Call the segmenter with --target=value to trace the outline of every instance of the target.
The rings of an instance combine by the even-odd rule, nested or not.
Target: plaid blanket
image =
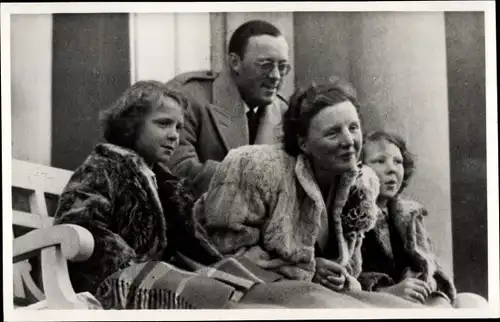
[[[152,261],[141,263],[134,263],[110,276],[99,285],[96,296],[101,303],[104,309],[219,309],[228,308],[239,301],[244,294],[256,284],[277,281],[284,278],[280,275],[260,268],[244,258],[228,257],[210,266],[204,266],[178,253],[177,260],[183,268],[178,267],[166,262],[158,261]]]
[[[419,308],[424,307],[388,294],[374,292],[352,291],[341,293],[332,291],[318,284],[308,282],[288,280],[279,274],[262,269],[244,258],[228,257],[209,267],[202,265],[179,254],[176,263],[190,269],[183,269],[170,263],[158,261],[151,261],[143,263],[133,263],[128,267],[117,272],[100,284],[96,296],[104,309],[221,309],[244,308],[383,308]]]

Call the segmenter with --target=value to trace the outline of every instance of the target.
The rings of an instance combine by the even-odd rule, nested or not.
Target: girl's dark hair
[[[379,142],[385,140],[397,146],[402,154],[403,160],[403,164],[404,174],[402,183],[400,189],[397,193],[400,193],[408,186],[410,178],[412,177],[416,169],[414,155],[408,150],[406,142],[402,137],[397,134],[391,132],[387,132],[382,130],[378,130],[369,133],[366,135],[363,141],[364,142],[360,158],[363,163],[365,162],[365,154],[364,147],[366,143],[371,142]]]
[[[330,106],[347,101],[351,102],[359,113],[359,106],[356,95],[355,89],[348,83],[336,77],[332,77],[328,82],[317,84],[313,84],[303,89],[299,89],[291,96],[288,110],[284,113],[283,128],[284,136],[283,140],[285,151],[292,156],[297,156],[301,151],[299,146],[298,137],[304,137],[307,135],[311,119],[320,111],[324,108]]]
[[[123,93],[119,99],[112,104],[106,109],[101,112],[100,117],[104,138],[110,143],[128,148],[132,148],[136,140],[138,132],[145,116],[149,113],[163,104],[165,98],[170,98],[176,101],[184,111],[188,105],[188,101],[181,92],[168,86],[160,82],[151,80],[149,81],[139,81],[134,84]]]

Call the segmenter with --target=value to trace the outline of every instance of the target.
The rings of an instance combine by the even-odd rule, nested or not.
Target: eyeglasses
[[[281,77],[285,76],[289,73],[291,69],[291,65],[285,62],[281,62],[267,61],[259,61],[255,63],[259,68],[260,69],[262,74],[267,75],[268,75],[273,72],[276,66]]]

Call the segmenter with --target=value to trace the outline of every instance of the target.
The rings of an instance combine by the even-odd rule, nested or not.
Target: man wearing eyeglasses
[[[264,21],[254,20],[245,23],[235,30],[229,42],[227,60],[227,64],[220,73],[209,71],[199,71],[180,74],[168,83],[180,89],[188,98],[190,105],[185,115],[185,126],[181,133],[179,146],[170,160],[169,168],[177,175],[191,180],[198,196],[207,190],[211,178],[219,162],[223,160],[230,150],[247,144],[272,144],[280,141],[282,134],[282,117],[288,107],[287,102],[279,93],[284,78],[290,71],[287,42],[281,32],[273,25]]]

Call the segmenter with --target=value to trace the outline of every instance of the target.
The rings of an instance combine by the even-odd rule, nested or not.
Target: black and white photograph
[[[470,318],[500,317],[497,78],[496,71],[496,22],[495,1],[293,2],[1,3],[3,273],[4,318],[11,321],[326,319],[435,318],[451,317]]]

